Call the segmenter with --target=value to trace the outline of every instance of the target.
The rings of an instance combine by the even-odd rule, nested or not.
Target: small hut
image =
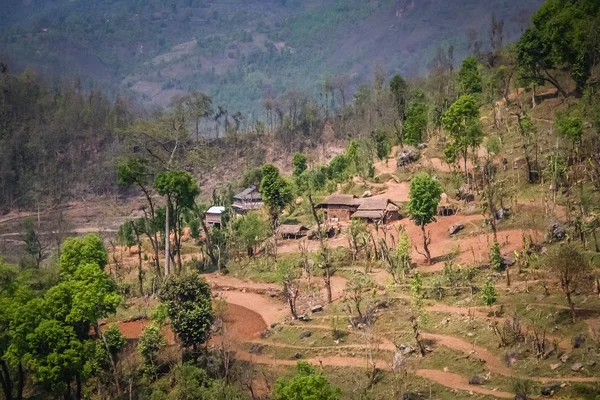
[[[284,224],[278,227],[278,232],[279,236],[283,239],[298,239],[307,236],[309,229],[302,225]]]
[[[221,219],[222,215],[225,211],[225,207],[221,206],[212,206],[206,211],[205,215],[205,219],[206,223],[209,227],[213,227],[220,228],[221,224]]]

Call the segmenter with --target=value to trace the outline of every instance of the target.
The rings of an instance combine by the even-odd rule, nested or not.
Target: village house
[[[302,225],[296,224],[284,224],[278,227],[278,233],[282,239],[298,239],[307,236],[309,232],[308,228]]]
[[[219,228],[221,227],[221,219],[222,215],[225,211],[225,207],[221,206],[212,206],[206,211],[205,215],[205,219],[207,226],[214,228],[214,227]]]
[[[399,207],[389,199],[383,198],[366,198],[361,200],[360,205],[352,216],[352,218],[361,219],[369,223],[387,224],[400,219],[399,211]]]
[[[263,205],[262,198],[256,186],[252,186],[235,195],[234,200],[232,207],[236,213],[241,214],[245,214],[249,211],[261,209]]]
[[[345,222],[349,221],[360,205],[360,201],[355,195],[341,194],[333,194],[326,198],[320,203],[317,206],[318,209],[322,209],[325,213],[329,221],[336,222],[340,221]]]

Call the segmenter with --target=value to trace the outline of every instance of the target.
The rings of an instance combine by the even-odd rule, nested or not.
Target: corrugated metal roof
[[[221,206],[212,206],[205,212],[208,214],[221,214],[225,211],[225,207]]]

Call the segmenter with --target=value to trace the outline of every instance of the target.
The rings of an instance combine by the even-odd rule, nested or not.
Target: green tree
[[[256,251],[256,248],[262,244],[266,239],[270,231],[268,221],[263,218],[257,212],[250,212],[242,217],[235,219],[233,223],[233,230],[234,234],[232,239],[242,247],[247,253],[249,257],[253,257]]]
[[[493,240],[495,241],[490,245],[490,250],[489,255],[490,265],[494,270],[499,271],[502,269],[502,259],[500,245],[497,240]]]
[[[347,172],[349,164],[348,158],[344,155],[336,155],[330,162],[328,169],[328,178],[335,182],[339,182],[344,181],[347,177]]]
[[[394,260],[393,267],[390,271],[395,283],[400,283],[401,278],[403,279],[410,270],[412,265],[411,253],[412,249],[410,238],[405,230],[402,230],[398,239],[394,256]]]
[[[463,95],[455,102],[450,107],[442,116],[442,123],[444,127],[449,133],[453,140],[455,148],[461,152],[464,160],[465,175],[468,177],[467,166],[468,150],[471,149],[474,153],[483,140],[483,135],[479,118],[479,106],[476,99],[471,95]]]
[[[154,255],[154,261],[157,277],[161,276],[159,251],[160,247],[158,236],[158,224],[154,200],[150,191],[151,187],[151,179],[152,174],[149,168],[149,163],[146,159],[138,157],[131,157],[120,161],[117,167],[117,174],[119,184],[126,187],[137,186],[143,193],[146,199],[148,206],[143,208],[144,216],[144,224],[136,224],[148,238],[153,249]]]
[[[293,199],[292,189],[290,184],[282,177],[280,175],[278,168],[270,164],[263,165],[263,173],[260,187],[260,191],[263,200],[268,210],[273,230],[276,230],[278,223],[280,214]]]
[[[102,239],[98,235],[90,233],[82,237],[74,237],[68,238],[64,241],[59,262],[59,270],[62,278],[67,278],[74,275],[80,265],[91,264],[97,265],[103,271],[108,262],[108,255]]]
[[[427,109],[427,105],[424,93],[421,91],[416,91],[406,113],[406,119],[404,125],[404,142],[410,145],[417,145],[423,141],[423,137],[426,132],[428,123]]]
[[[169,275],[170,271],[170,257],[177,256],[177,265],[180,273],[182,269],[181,250],[181,243],[183,216],[183,210],[194,208],[194,201],[199,192],[197,184],[191,174],[185,171],[164,171],[157,174],[154,181],[154,187],[159,194],[166,197],[167,203],[165,221],[165,253],[165,275]],[[174,255],[170,251],[170,236],[171,228],[174,233]],[[172,218],[173,222],[172,228],[170,222]]]
[[[570,116],[559,113],[557,116],[556,127],[558,133],[562,136],[571,141],[575,150],[578,142],[580,142],[583,135],[583,122],[579,117],[575,116]]]
[[[23,353],[16,350],[17,342],[26,345],[26,335],[22,334],[17,337],[14,330],[18,319],[28,312],[24,308],[31,298],[32,294],[23,284],[23,278],[15,268],[6,264],[0,259],[0,386],[6,400],[22,399],[26,375],[23,365]],[[23,333],[30,331],[25,329]]]
[[[303,153],[298,152],[293,154],[292,162],[293,172],[293,176],[296,177],[300,175],[305,171],[307,170],[307,158],[305,154]]]
[[[372,137],[375,144],[376,154],[377,152],[377,157],[381,160],[386,160],[390,153],[391,153],[392,147],[389,136],[385,129],[382,126],[374,131]]]
[[[487,280],[481,291],[481,296],[484,303],[487,306],[491,309],[491,306],[495,303],[497,299],[497,295],[496,291],[495,286],[492,280]]]
[[[96,264],[86,263],[78,266],[74,274],[48,290],[44,297],[47,309],[54,319],[70,324],[81,339],[87,338],[92,326],[98,334],[98,321],[115,312],[122,300],[115,282]]]
[[[298,362],[295,376],[291,379],[279,378],[276,383],[273,398],[276,400],[334,400],[341,399],[341,390],[330,383],[328,379],[309,364],[305,362]]]
[[[551,75],[552,70],[558,67],[567,67],[576,85],[577,92],[581,94],[589,79],[594,62],[594,47],[590,45],[590,39],[600,13],[600,4],[594,0],[567,1],[563,0],[546,0],[542,6],[532,17],[532,27],[523,34],[517,46],[518,62],[522,70],[522,77],[534,82],[548,82],[554,85],[562,94],[566,95],[555,76]]]
[[[556,246],[550,253],[548,259],[551,265],[551,270],[558,276],[561,288],[567,299],[572,321],[575,322],[576,314],[572,295],[578,290],[585,290],[589,285],[591,281],[589,278],[590,271],[589,266],[589,262],[578,247],[572,243],[567,243]]]
[[[469,56],[464,59],[461,68],[459,72],[459,81],[462,95],[470,95],[482,92],[482,79],[479,70],[479,66],[477,60],[474,56]]]
[[[166,345],[166,341],[159,328],[156,324],[150,324],[143,330],[138,343],[138,350],[142,358],[143,363],[142,368],[143,373],[152,379],[156,379],[159,365],[159,361],[158,356],[161,349]]]
[[[399,75],[395,75],[390,82],[390,89],[393,97],[397,112],[398,118],[402,121],[404,120],[408,94],[408,86],[405,80]]]
[[[194,351],[208,339],[214,318],[212,307],[211,289],[206,280],[194,273],[171,277],[164,284],[158,295],[161,302],[166,306],[173,330],[184,347],[192,347]]]
[[[37,267],[39,268],[41,262],[44,258],[46,254],[46,246],[42,243],[40,235],[36,232],[35,227],[34,220],[31,218],[25,218],[23,224],[25,231],[22,240],[25,246],[25,252],[32,257],[35,261]]]
[[[423,244],[427,263],[431,263],[431,255],[428,246],[432,240],[425,230],[426,225],[434,221],[437,214],[437,209],[442,193],[442,188],[438,181],[434,179],[427,173],[423,172],[414,177],[411,182],[409,195],[408,214],[415,224],[421,228],[423,236]]]
[[[406,112],[408,100],[408,86],[405,80],[399,75],[395,75],[390,82],[390,88],[396,109],[396,117],[394,123],[399,143],[402,145],[405,137],[405,128]]]

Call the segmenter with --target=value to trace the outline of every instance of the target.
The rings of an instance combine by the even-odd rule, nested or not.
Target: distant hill
[[[212,96],[215,102],[246,113],[259,110],[262,97],[273,97],[293,88],[313,92],[326,76],[343,78],[352,89],[372,75],[374,65],[383,65],[388,76],[395,73],[410,76],[424,73],[435,57],[438,46],[453,45],[456,64],[467,53],[467,31],[475,30],[486,48],[492,12],[504,23],[504,41],[514,40],[531,14],[542,4],[543,0],[497,0],[307,0],[108,0],[98,1],[68,0],[5,0],[8,12],[0,15],[0,59],[8,58],[11,65],[18,69],[30,66],[50,77],[79,75],[85,82],[92,82],[106,89],[134,94],[146,105],[165,105],[172,96],[198,89]]]

